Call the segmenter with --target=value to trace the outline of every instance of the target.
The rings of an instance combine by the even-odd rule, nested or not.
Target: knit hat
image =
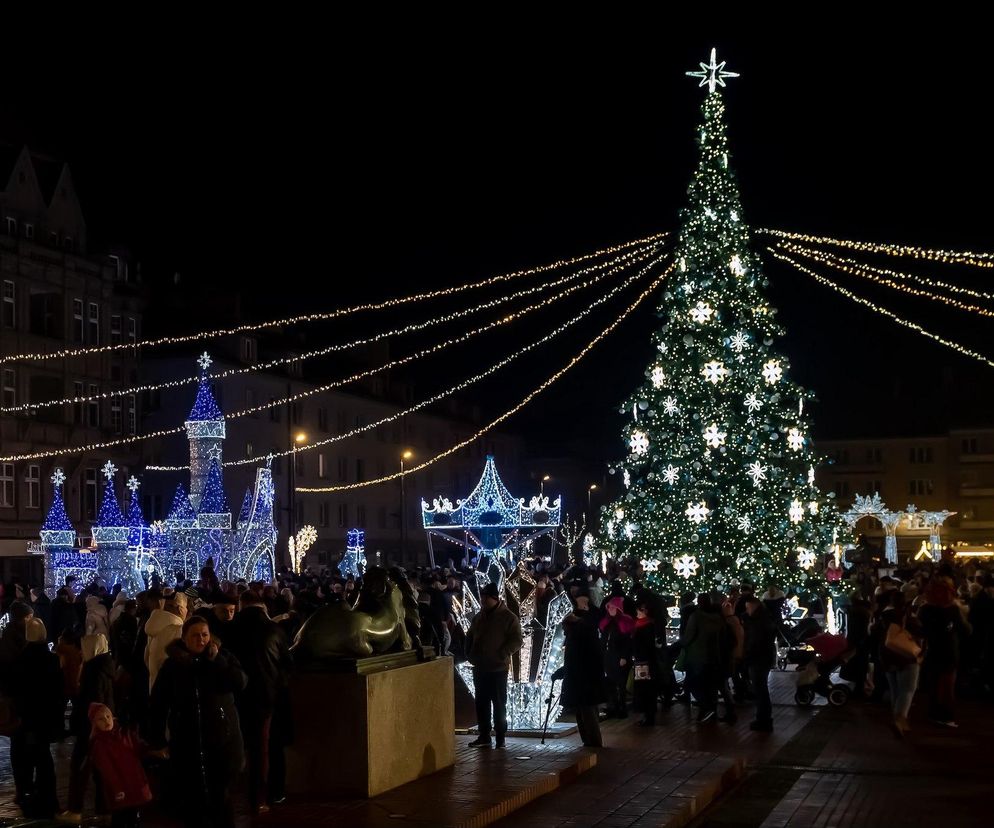
[[[25,623],[25,635],[27,643],[45,642],[47,639],[47,631],[43,621],[39,618],[30,618]]]

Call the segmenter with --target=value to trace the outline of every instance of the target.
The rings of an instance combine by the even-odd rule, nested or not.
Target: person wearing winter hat
[[[19,601],[15,601],[10,606],[7,613],[8,622],[0,635],[0,689],[6,689],[10,679],[10,669],[13,662],[23,648],[26,642],[25,633],[25,625],[28,619],[33,618],[33,609],[29,604]]]
[[[635,628],[635,620],[624,612],[624,598],[616,596],[608,599],[605,605],[605,614],[599,622],[603,655],[604,671],[610,691],[608,717],[626,718],[628,714],[627,709],[627,686],[632,660],[632,634]]]
[[[181,637],[182,624],[186,616],[187,603],[185,594],[174,592],[166,598],[165,609],[154,609],[144,627],[148,640],[145,652],[145,662],[149,672],[149,691],[151,692],[160,669],[167,657],[167,648],[170,643]]]
[[[87,635],[103,634],[109,642],[110,635],[110,622],[107,607],[103,604],[98,596],[92,595],[85,599],[86,612],[84,629]]]
[[[117,723],[110,708],[103,704],[93,703],[88,707],[88,718],[91,725],[89,756],[91,765],[97,772],[105,806],[112,814],[111,828],[138,828],[140,817],[139,809],[152,800],[151,790],[140,759],[138,747],[132,739]]]

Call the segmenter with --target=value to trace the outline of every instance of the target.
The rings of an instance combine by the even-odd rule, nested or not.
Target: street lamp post
[[[550,475],[545,475],[541,478],[540,485],[540,495],[544,497],[544,483],[549,481],[551,479]]]
[[[592,518],[592,495],[594,491],[598,489],[597,484],[591,484],[588,489],[588,513],[590,513]]]
[[[291,447],[290,466],[287,479],[288,481],[288,508],[289,512],[287,526],[288,524],[288,538],[295,536],[296,526],[296,511],[295,507],[296,501],[296,459],[298,446],[304,444],[307,438],[306,434],[302,432],[298,432],[292,439]]]
[[[407,564],[406,554],[407,550],[406,513],[405,461],[410,460],[413,456],[412,450],[406,450],[401,453],[400,462],[400,522],[401,544],[401,564]]]

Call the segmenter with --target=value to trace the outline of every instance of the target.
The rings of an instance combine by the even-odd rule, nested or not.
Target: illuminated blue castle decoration
[[[357,580],[364,573],[367,563],[364,550],[364,529],[352,529],[347,532],[347,547],[343,559],[338,566],[339,571],[343,578],[352,577]]]
[[[561,497],[550,503],[549,497],[542,495],[533,496],[526,506],[524,500],[513,497],[498,475],[493,457],[488,454],[482,477],[473,491],[465,500],[457,500],[455,507],[448,498],[435,498],[431,506],[422,499],[423,524],[427,533],[432,566],[435,562],[432,538],[437,537],[463,547],[467,557],[476,556],[502,560],[513,560],[515,552],[527,546],[540,536],[554,532],[561,522]]]
[[[166,519],[147,526],[138,498],[139,481],[132,475],[127,484],[130,500],[126,516],[121,510],[113,485],[117,470],[109,460],[103,468],[106,482],[98,515],[92,526],[93,546],[87,550],[76,547],[76,532],[65,512],[62,488],[66,476],[58,469],[52,478],[55,490],[52,506],[40,534],[46,565],[46,589],[51,594],[65,583],[66,576],[75,576],[77,587],[84,587],[99,576],[108,586],[119,583],[130,596],[146,588],[154,577],[164,584],[172,584],[179,572],[194,581],[209,558],[213,561],[218,579],[273,581],[275,570],[276,529],[273,520],[273,481],[269,464],[256,470],[255,486],[247,490],[236,522],[223,486],[222,461],[225,419],[208,382],[210,359],[206,353],[199,359],[201,373],[196,400],[185,425],[190,447],[190,490],[179,484]]]

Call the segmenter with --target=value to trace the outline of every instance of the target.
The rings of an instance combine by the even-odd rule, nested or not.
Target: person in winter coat
[[[479,737],[469,745],[486,748],[491,747],[491,729],[495,734],[497,748],[504,748],[507,727],[506,708],[508,675],[512,656],[521,649],[523,638],[519,618],[501,601],[496,583],[488,583],[481,591],[482,608],[472,620],[467,636],[468,659],[472,666]],[[491,710],[494,719],[491,726]]]
[[[599,625],[603,650],[603,669],[609,685],[609,700],[608,717],[627,718],[627,682],[631,670],[632,652],[632,636],[636,621],[624,612],[624,599],[620,597],[612,597],[605,603],[605,614],[601,619]]]
[[[110,623],[108,610],[103,604],[98,596],[92,595],[85,600],[86,612],[84,627],[87,635],[103,634],[109,643],[110,637]]]
[[[145,661],[149,674],[149,692],[153,689],[159,671],[166,659],[169,644],[181,637],[183,622],[186,616],[186,596],[181,593],[172,595],[166,602],[164,609],[153,609],[144,629],[148,640],[145,651]]]
[[[919,609],[919,617],[923,630],[926,644],[924,661],[922,666],[923,682],[929,694],[928,717],[937,724],[956,729],[954,709],[954,691],[960,658],[960,640],[969,633],[970,629],[956,600],[956,594],[951,579],[937,574],[931,578],[925,591],[925,604]]]
[[[89,759],[92,768],[96,773],[105,806],[112,813],[111,828],[138,828],[140,821],[140,808],[152,800],[150,787],[140,760],[137,746],[129,735],[115,722],[112,711],[105,705],[94,703],[88,708],[88,718],[91,724]]]
[[[901,630],[908,631],[916,645],[920,647],[922,639],[921,625],[911,612],[901,591],[895,589],[889,593],[889,604],[882,614],[879,622],[883,631],[878,663],[884,671],[889,686],[892,714],[892,726],[897,736],[902,739],[909,730],[908,716],[918,682],[921,654],[900,653],[888,648],[885,644],[888,634],[895,635]]]
[[[733,695],[729,687],[729,680],[738,675],[744,651],[745,633],[740,619],[734,614],[734,602],[727,600],[721,604],[721,613],[722,619],[726,626],[723,635],[722,671],[719,677],[719,687],[725,706],[725,715],[719,720],[731,724],[737,720],[734,704]]]
[[[0,634],[0,690],[8,691],[12,680],[11,670],[14,662],[26,643],[26,624],[33,616],[33,610],[29,604],[19,601],[14,601],[10,606],[7,612],[7,622]]]
[[[632,639],[632,652],[634,677],[633,688],[633,708],[643,714],[638,726],[646,727],[655,725],[660,673],[660,666],[656,644],[656,627],[650,613],[650,606],[643,600],[637,604],[637,614]]]
[[[552,680],[563,679],[561,703],[574,711],[581,740],[585,746],[602,747],[598,705],[607,700],[601,649],[598,642],[597,623],[589,605],[589,594],[584,588],[574,597],[575,609],[562,620],[565,637],[563,666],[553,674]]]
[[[684,665],[690,690],[699,703],[698,723],[710,722],[716,715],[717,696],[722,668],[722,635],[726,627],[718,608],[713,605],[710,594],[703,593],[697,596],[697,608],[690,616],[680,643],[683,650]]]
[[[237,700],[240,720],[248,762],[248,788],[250,804],[255,812],[266,812],[271,804],[282,801],[285,795],[285,747],[288,743],[290,715],[288,684],[291,662],[288,642],[281,628],[269,618],[263,599],[249,590],[240,599],[241,608],[227,629],[227,649],[236,656],[247,676],[247,687]]]
[[[81,643],[83,662],[79,692],[74,700],[70,720],[70,730],[76,738],[70,761],[70,776],[68,798],[68,810],[63,817],[75,820],[81,814],[89,778],[89,769],[86,764],[91,726],[88,717],[89,706],[93,703],[103,704],[113,709],[114,703],[114,666],[106,637],[101,634],[83,636]]]
[[[745,600],[746,617],[745,630],[745,643],[743,659],[747,667],[750,680],[756,699],[756,719],[749,725],[752,730],[764,732],[773,732],[772,707],[769,692],[769,673],[775,662],[775,650],[776,628],[765,603],[751,594]]]
[[[67,588],[63,587],[57,591],[55,600],[50,607],[50,616],[51,622],[48,626],[49,641],[57,642],[62,634],[68,630],[75,630],[78,626],[78,618],[77,611],[74,605],[74,598],[72,592]]]
[[[164,748],[167,742],[174,797],[182,797],[184,823],[191,828],[230,828],[235,824],[229,788],[244,764],[243,744],[234,696],[246,690],[247,678],[236,657],[220,650],[211,639],[208,625],[202,617],[192,616],[182,627],[181,638],[170,644],[167,658],[152,689],[150,700],[148,743],[155,751]]]
[[[25,627],[26,644],[15,660],[11,693],[14,712],[21,722],[10,738],[10,761],[15,784],[15,800],[27,817],[52,818],[58,811],[55,770],[49,744],[62,736],[65,701],[62,695],[62,676],[57,656],[48,650],[46,629],[40,619],[27,620]]]

